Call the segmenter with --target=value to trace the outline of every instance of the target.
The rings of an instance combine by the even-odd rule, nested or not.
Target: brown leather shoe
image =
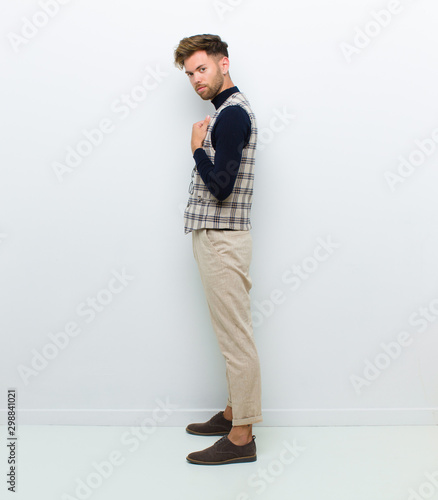
[[[221,411],[215,415],[208,421],[204,423],[197,423],[189,424],[186,428],[186,432],[197,435],[214,436],[220,436],[227,435],[231,431],[232,425],[232,421],[225,419],[223,415],[224,411]]]
[[[255,436],[253,434],[251,443],[241,446],[237,446],[229,440],[227,436],[224,436],[213,444],[213,445],[201,451],[190,453],[186,458],[187,461],[194,464],[205,465],[217,465],[257,461],[255,440]]]

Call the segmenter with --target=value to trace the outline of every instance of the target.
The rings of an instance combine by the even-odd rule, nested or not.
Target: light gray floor
[[[255,463],[214,466],[199,466],[187,463],[185,458],[188,453],[210,446],[218,438],[188,435],[183,428],[165,427],[148,429],[148,434],[135,435],[134,427],[20,426],[18,430],[17,455],[17,494],[7,492],[6,473],[2,475],[0,498],[13,498],[17,500],[82,500],[90,498],[94,500],[148,499],[165,500],[234,500],[265,499],[334,500],[401,500],[438,499],[438,427],[424,426],[394,427],[280,427],[274,428],[254,426],[253,430],[256,437],[258,459]],[[6,430],[3,425],[0,429],[3,451],[2,470],[6,470]],[[78,485],[88,483],[90,487],[78,489]]]

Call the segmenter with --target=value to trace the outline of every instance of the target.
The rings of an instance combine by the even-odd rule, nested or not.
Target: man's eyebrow
[[[205,66],[205,64],[202,64],[198,66],[195,70],[195,71],[202,67],[203,66]],[[186,74],[193,73],[190,71],[185,71]]]

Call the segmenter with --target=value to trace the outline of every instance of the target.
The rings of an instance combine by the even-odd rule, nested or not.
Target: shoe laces
[[[217,441],[216,442],[215,444],[218,444],[228,439],[233,445],[232,440],[231,442],[228,438],[228,435],[225,435],[223,436]],[[257,436],[253,435],[252,436],[253,441],[255,441],[256,437]]]
[[[227,435],[222,436],[218,441],[217,440],[215,444],[219,444],[225,441],[226,441],[227,437]]]

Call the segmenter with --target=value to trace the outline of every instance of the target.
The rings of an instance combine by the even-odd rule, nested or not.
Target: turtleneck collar
[[[227,89],[223,91],[214,97],[211,101],[215,107],[216,110],[222,105],[229,96],[237,92],[239,92],[239,90],[237,86],[233,86],[233,87]]]

